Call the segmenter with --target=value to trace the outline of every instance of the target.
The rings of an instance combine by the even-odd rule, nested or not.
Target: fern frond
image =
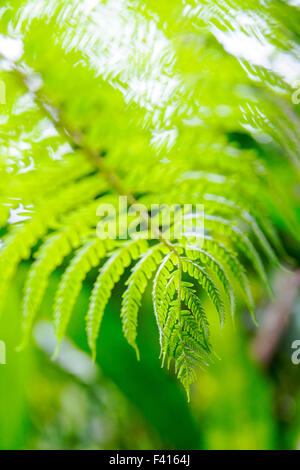
[[[137,328],[137,318],[139,309],[141,305],[142,296],[153,273],[162,259],[164,252],[165,254],[170,250],[162,243],[161,243],[149,249],[142,257],[132,270],[132,273],[125,284],[129,285],[123,295],[121,312],[122,326],[124,335],[128,342],[135,350],[138,358],[139,358],[139,352],[136,344]]]
[[[207,351],[209,352],[211,348],[210,341],[209,325],[204,308],[202,306],[199,297],[195,294],[194,290],[189,287],[191,286],[185,285],[188,283],[183,283],[181,290],[181,298],[182,300],[188,308],[192,316],[193,317],[188,320],[193,322],[193,326],[189,325],[190,331],[190,335],[195,335],[194,339],[197,339],[197,334],[201,333],[203,337],[203,341]]]
[[[84,279],[86,275],[92,268],[97,266],[102,258],[106,256],[107,252],[112,250],[115,244],[114,240],[100,240],[97,238],[86,241],[76,254],[65,271],[59,285],[56,293],[54,309],[54,328],[57,341],[55,356],[58,354],[60,343],[66,332],[67,328],[76,299],[79,293]]]
[[[209,363],[213,352],[209,340],[209,313],[201,299],[202,292],[217,312],[222,326],[228,309],[233,315],[239,286],[253,318],[255,308],[250,286],[248,270],[261,280],[265,290],[270,291],[268,269],[274,266],[278,269],[286,253],[276,229],[292,235],[298,242],[300,230],[295,191],[298,181],[300,145],[297,133],[300,125],[299,113],[291,102],[290,76],[280,77],[274,68],[277,61],[269,60],[270,69],[253,63],[247,51],[239,54],[229,46],[233,39],[247,36],[254,43],[272,44],[275,52],[297,59],[299,10],[282,2],[260,2],[228,0],[193,2],[172,1],[173,8],[166,2],[151,2],[146,6],[140,2],[93,2],[87,13],[85,2],[78,0],[25,0],[0,7],[0,25],[3,38],[22,43],[22,57],[14,63],[7,55],[7,51],[0,52],[0,74],[7,87],[7,103],[0,107],[0,302],[5,298],[6,290],[21,260],[31,259],[23,303],[23,324],[26,339],[30,333],[52,272],[59,269],[67,255],[71,258],[55,294],[54,323],[58,346],[67,331],[74,305],[86,275],[92,267],[99,267],[86,317],[88,341],[94,358],[102,317],[115,285],[133,263],[122,298],[121,320],[124,336],[139,356],[137,341],[138,315],[146,287],[153,275],[153,302],[160,339],[161,360],[169,366],[173,362],[179,378],[187,389],[196,378],[199,366]],[[127,207],[118,209],[118,196],[127,197],[128,204],[143,203],[148,223],[153,205],[167,204],[157,212],[169,216],[172,229],[178,222],[168,208],[188,204],[193,208],[185,218],[189,221],[197,204],[205,205],[204,236],[197,240],[192,228],[177,238],[164,239],[166,223],[158,223],[158,237],[148,243],[144,240],[123,241],[122,222],[129,227],[135,216]],[[108,200],[117,219],[119,241],[98,239],[96,207]]]
[[[211,362],[211,348],[209,340],[209,333],[208,322],[204,310],[201,305],[199,298],[195,294],[189,283],[183,282],[180,278],[180,273],[178,272],[177,279],[178,287],[177,294],[177,298],[171,302],[166,323],[163,330],[162,352],[163,362],[167,359],[169,367],[173,359],[175,362],[175,372],[185,388],[189,399],[189,391],[190,387],[196,380],[197,376],[197,372],[201,367],[201,365],[206,366]],[[181,307],[182,300],[187,309]]]
[[[175,360],[176,372],[189,395],[190,385],[196,380],[197,372],[201,364],[207,364],[210,359],[209,328],[205,312],[197,296],[189,283],[182,280],[182,272],[187,272],[193,278],[197,279],[212,301],[220,315],[221,323],[223,319],[223,304],[216,287],[203,269],[180,254],[176,255],[172,252],[165,257],[155,277],[153,291],[153,299],[160,337],[162,364],[167,360],[168,368],[173,358]],[[188,309],[182,309],[181,304],[182,300]],[[183,247],[175,246],[179,251],[183,251]]]
[[[247,235],[241,231],[238,227],[234,225],[229,221],[223,218],[216,216],[207,215],[205,219],[206,227],[210,230],[217,234],[229,235],[232,240],[236,243],[240,251],[250,260],[261,279],[269,294],[271,297],[273,294],[265,270],[264,266],[260,257],[257,251],[252,243],[249,239]]]
[[[226,293],[228,295],[231,308],[231,314],[233,317],[235,310],[235,297],[233,288],[229,279],[221,263],[214,258],[211,254],[200,248],[195,247],[187,245],[185,249],[187,257],[192,260],[200,260],[200,262],[207,266],[216,274],[220,281],[222,286],[223,286]]]
[[[65,156],[65,160],[59,161],[54,163],[50,161],[48,165],[38,167],[26,174],[17,175],[11,179],[9,178],[3,195],[10,197],[12,193],[17,198],[21,198],[24,204],[31,204],[34,202],[38,203],[42,200],[48,198],[52,198],[56,193],[61,191],[68,185],[81,182],[80,180],[94,173],[94,168],[81,154],[73,154]]]
[[[214,305],[219,315],[221,326],[223,326],[225,319],[225,314],[223,301],[219,291],[215,284],[209,276],[204,269],[194,262],[187,258],[181,257],[182,267],[183,272],[187,272],[191,277],[198,281],[201,286],[207,294],[210,299]]]
[[[35,317],[37,313],[43,297],[50,275],[62,262],[65,257],[81,245],[82,241],[91,231],[91,226],[96,222],[96,209],[99,203],[96,201],[83,209],[76,212],[67,218],[65,226],[59,231],[48,237],[35,256],[36,260],[32,265],[29,271],[25,287],[22,311],[23,315],[23,320],[24,344],[26,344]]]
[[[87,202],[101,192],[106,186],[101,177],[97,176],[85,179],[76,185],[71,184],[57,195],[45,201],[38,206],[37,211],[30,220],[11,229],[7,236],[3,237],[3,244],[0,249],[0,299],[3,300],[8,285],[20,261],[30,257],[31,251],[40,238],[44,237],[50,228],[59,226],[59,217],[81,204]]]
[[[177,262],[176,257],[172,251],[164,258],[158,270],[154,279],[153,286],[153,302],[156,319],[160,335],[160,342],[162,348],[162,332],[167,319],[167,313],[169,305],[172,301],[172,299],[176,290],[175,284],[176,280],[176,273],[171,274]]]
[[[270,244],[264,233],[260,227],[257,221],[257,217],[255,217],[249,212],[244,208],[239,205],[233,200],[229,200],[223,197],[210,194],[205,194],[205,200],[213,201],[217,206],[229,209],[229,213],[232,220],[234,215],[236,217],[241,217],[241,220],[245,221],[251,228],[253,233],[256,237],[267,257],[269,257],[271,263],[278,266],[278,258],[275,253]],[[210,212],[213,208],[213,206],[209,206]],[[228,216],[228,211],[225,211],[225,216]]]
[[[255,307],[251,291],[248,279],[246,275],[245,270],[243,266],[240,262],[237,255],[221,242],[209,236],[205,236],[203,243],[203,247],[213,253],[225,262],[231,271],[234,277],[237,281],[241,288],[242,292],[245,296],[245,299],[252,316],[254,316]]]
[[[105,307],[111,295],[112,290],[114,286],[119,280],[126,268],[130,265],[131,261],[137,258],[143,252],[147,250],[148,245],[146,240],[138,239],[129,242],[119,250],[114,253],[101,269],[93,288],[87,315],[86,317],[88,341],[94,360],[96,356],[96,343]]]

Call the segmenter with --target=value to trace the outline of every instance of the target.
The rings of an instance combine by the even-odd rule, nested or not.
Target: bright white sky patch
[[[14,39],[4,36],[0,33],[0,53],[8,59],[12,61],[18,61],[21,57],[23,53],[23,44],[21,40],[19,39]]]
[[[300,75],[300,63],[291,54],[278,51],[275,46],[266,41],[262,41],[253,36],[249,36],[240,31],[229,31],[225,32],[213,27],[211,30],[217,39],[229,53],[237,57],[245,59],[251,63],[257,65],[262,66],[273,71],[283,78],[288,83],[292,85]]]

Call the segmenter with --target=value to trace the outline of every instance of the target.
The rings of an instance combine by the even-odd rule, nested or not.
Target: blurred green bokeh
[[[6,304],[2,336],[7,345],[7,364],[0,366],[0,386],[1,390],[0,413],[1,430],[0,449],[151,449],[155,448],[188,449],[259,449],[298,448],[300,435],[300,415],[299,374],[290,359],[288,331],[270,369],[264,371],[251,357],[248,345],[254,330],[245,314],[246,330],[228,323],[222,332],[216,327],[214,339],[220,357],[208,371],[203,372],[192,390],[191,405],[187,404],[185,393],[172,375],[160,368],[158,357],[157,335],[151,310],[150,297],[146,297],[141,315],[140,340],[142,363],[137,362],[134,353],[123,338],[119,321],[119,309],[120,292],[115,292],[113,301],[106,313],[99,349],[99,364],[92,364],[85,339],[82,334],[83,316],[89,296],[89,285],[85,286],[77,303],[70,331],[71,340],[66,341],[57,361],[50,360],[55,344],[48,311],[60,273],[53,275],[43,305],[39,322],[35,329],[35,343],[22,352],[16,352],[20,333],[20,294],[27,266],[24,265],[11,288]]]

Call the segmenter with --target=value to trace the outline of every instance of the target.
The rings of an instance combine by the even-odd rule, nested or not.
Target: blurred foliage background
[[[298,121],[292,123],[285,134],[280,109],[286,110],[283,103],[271,101],[268,90],[285,90],[286,96],[276,92],[277,100],[291,101],[292,83],[299,76],[300,12],[296,2],[228,1],[165,1],[161,2],[99,2],[105,9],[89,23],[90,44],[85,42],[81,14],[89,15],[98,2],[82,2],[81,10],[72,10],[76,2],[10,1],[0,6],[1,25],[0,50],[14,60],[20,57],[43,77],[45,90],[54,102],[59,104],[75,125],[84,129],[89,144],[108,149],[111,162],[124,177],[128,164],[122,153],[129,152],[129,162],[138,161],[135,178],[140,178],[140,192],[146,186],[148,173],[156,165],[159,183],[160,162],[176,149],[176,158],[189,158],[194,168],[200,159],[206,169],[206,151],[228,158],[241,152],[245,160],[255,154],[272,172],[272,183],[279,182],[266,203],[291,261],[288,271],[267,270],[277,297],[270,301],[258,279],[250,272],[251,287],[257,304],[258,328],[254,325],[243,305],[239,305],[235,322],[228,321],[221,332],[209,303],[207,309],[218,360],[201,374],[192,391],[190,404],[174,374],[160,368],[158,336],[149,288],[143,301],[139,327],[140,363],[122,335],[120,320],[122,286],[117,286],[106,310],[99,342],[99,354],[95,365],[91,360],[84,331],[84,316],[96,272],[90,272],[77,301],[73,319],[57,361],[51,359],[55,345],[51,316],[54,294],[62,274],[62,266],[52,274],[30,345],[22,352],[15,351],[20,339],[21,297],[30,262],[22,263],[5,298],[0,334],[7,347],[7,365],[0,365],[0,449],[300,449],[300,367],[291,362],[292,342],[300,337],[300,298],[296,290],[300,258],[298,229],[300,225]],[[1,187],[13,187],[9,176],[29,169],[32,164],[32,146],[42,162],[51,169],[53,162],[64,157],[71,150],[37,114],[31,114],[32,102],[20,92],[3,61],[0,75],[6,84],[7,102],[2,113],[9,117],[1,120],[2,163],[11,169]],[[252,114],[251,107],[259,106],[270,117],[263,124]],[[96,55],[92,38],[99,29],[104,37]],[[193,147],[200,134],[202,142],[193,156],[184,154],[184,149]],[[270,344],[270,323],[277,325],[274,344]],[[26,217],[30,210],[20,206],[14,217]],[[184,119],[190,122],[176,134],[176,128]],[[199,110],[198,122],[189,107]],[[216,159],[216,174],[223,161]],[[172,106],[168,107],[169,93],[173,94]],[[276,197],[282,212],[274,209]],[[185,79],[186,87],[181,86],[178,76]],[[171,51],[164,44],[173,39]],[[126,175],[128,187],[135,182]],[[10,136],[8,146],[2,135]],[[252,81],[259,81],[254,92]],[[264,89],[259,80],[268,82]],[[267,69],[254,69],[260,64]],[[140,48],[143,58],[135,51]]]
[[[187,403],[185,393],[174,377],[160,367],[158,337],[153,318],[150,294],[144,304],[140,329],[142,362],[138,362],[122,335],[119,320],[120,294],[117,290],[104,321],[99,364],[92,363],[83,333],[82,311],[86,308],[90,291],[89,284],[85,285],[75,308],[75,317],[70,334],[71,339],[64,342],[59,359],[54,362],[50,359],[56,343],[49,318],[49,309],[58,279],[58,275],[53,276],[42,308],[41,317],[35,328],[33,344],[21,353],[16,351],[22,277],[27,269],[25,265],[10,291],[5,308],[6,316],[2,336],[7,345],[7,364],[0,367],[1,402],[0,411],[2,429],[0,443],[2,449],[257,449],[295,449],[299,447],[300,431],[300,418],[299,367],[291,362],[291,342],[300,335],[299,314],[299,298],[293,305],[290,327],[284,332],[268,367],[264,367],[253,358],[251,344],[257,332],[249,320],[247,311],[241,315],[242,327],[228,324],[222,332],[215,328],[218,353],[221,359],[201,374],[198,382],[192,390],[191,403]],[[263,317],[265,305],[263,301],[260,313]]]

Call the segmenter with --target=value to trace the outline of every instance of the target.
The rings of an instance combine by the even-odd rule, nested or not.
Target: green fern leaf
[[[57,345],[55,353],[55,357],[58,355],[60,342],[65,335],[67,328],[76,299],[79,293],[84,279],[86,275],[92,268],[97,266],[102,258],[106,255],[108,251],[112,250],[115,244],[114,240],[101,240],[97,238],[88,241],[80,248],[64,273],[61,280],[56,293],[54,309],[54,327],[57,340]]]
[[[110,297],[113,287],[119,280],[125,269],[130,265],[131,261],[137,258],[143,252],[147,250],[148,245],[146,240],[138,239],[129,242],[119,250],[113,254],[101,269],[94,286],[91,297],[87,315],[86,318],[88,340],[92,353],[94,360],[96,356],[96,343],[105,307]]]
[[[213,230],[217,234],[222,233],[230,236],[240,250],[252,263],[264,284],[271,298],[273,295],[262,261],[257,251],[245,233],[242,232],[239,228],[235,226],[229,221],[223,218],[215,216],[207,215],[205,220],[207,228]]]
[[[245,297],[247,304],[252,316],[254,317],[255,307],[249,283],[248,279],[246,275],[245,270],[243,266],[239,261],[238,256],[234,253],[227,247],[223,243],[208,236],[205,236],[203,243],[203,247],[207,249],[216,256],[220,257],[226,264],[229,268],[240,286]]]
[[[141,303],[142,296],[153,273],[156,269],[158,264],[162,260],[163,254],[169,251],[167,247],[162,243],[161,243],[151,248],[144,254],[139,262],[134,267],[131,274],[126,283],[128,286],[123,295],[121,314],[123,333],[129,344],[136,350],[137,356],[139,359],[139,352],[136,344],[137,328],[137,321],[138,313]]]
[[[217,287],[202,267],[187,258],[182,257],[181,259],[183,272],[187,272],[191,277],[197,280],[207,294],[210,299],[214,305],[219,315],[221,326],[223,326],[225,319],[224,305],[221,296]]]
[[[231,308],[231,314],[233,317],[235,310],[235,297],[233,288],[229,279],[223,267],[220,262],[215,259],[211,254],[200,248],[195,247],[187,245],[185,249],[187,257],[192,260],[197,259],[201,261],[205,265],[209,266],[214,273],[216,274],[224,288],[225,291],[229,297]]]

